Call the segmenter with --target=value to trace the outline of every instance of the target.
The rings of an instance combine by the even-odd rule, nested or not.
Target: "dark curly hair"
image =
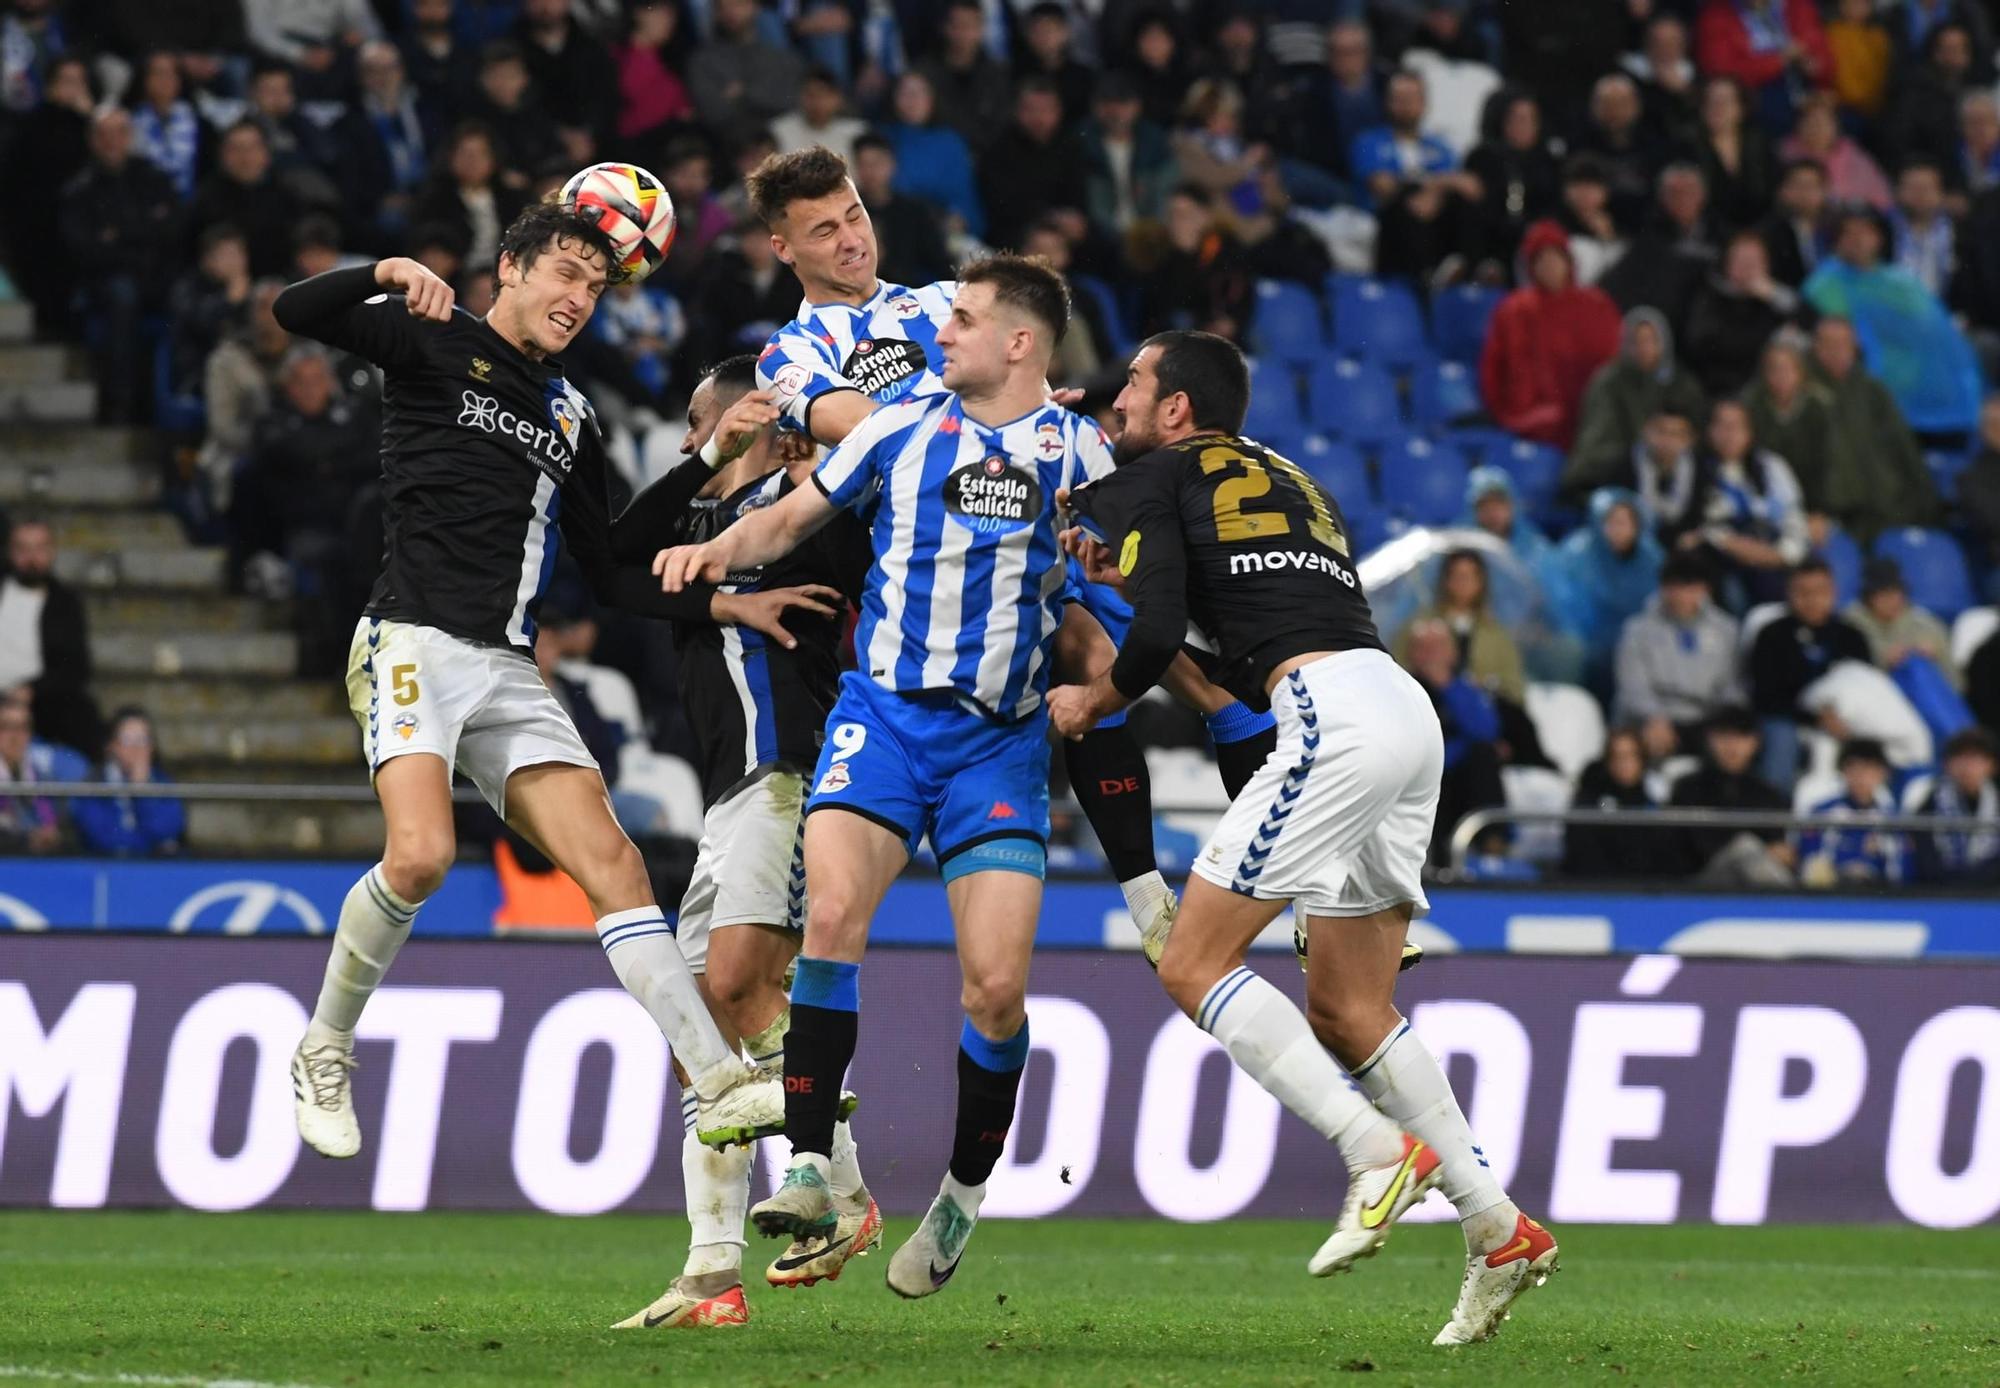
[[[615,283],[623,279],[612,242],[604,232],[572,210],[552,199],[527,206],[502,233],[498,249],[500,255],[511,256],[525,274],[543,252],[553,246],[561,247],[576,241],[593,252],[605,262],[610,280]]]

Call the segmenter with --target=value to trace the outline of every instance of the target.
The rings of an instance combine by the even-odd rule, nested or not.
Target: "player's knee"
[[[1025,1019],[1025,978],[1015,971],[1007,970],[969,972],[964,979],[961,997],[963,1010],[977,1031],[990,1038],[1005,1038],[1016,1034]]]
[[[710,994],[716,1006],[740,1031],[744,1029],[743,1016],[779,993],[781,982],[755,967],[760,961],[716,953],[712,937],[706,977]]]
[[[437,891],[455,859],[456,843],[454,831],[447,826],[406,827],[391,833],[386,840],[383,864],[383,874],[390,889],[403,900],[412,903],[421,902]]]
[[[651,899],[652,888],[643,857],[635,845],[621,832],[612,832],[595,838],[573,855],[574,860],[560,864],[595,903],[635,903]]]
[[[859,958],[858,950],[865,939],[867,919],[856,896],[842,890],[836,885],[823,890],[816,887],[808,902],[804,953],[823,958]]]
[[[1232,955],[1213,947],[1211,933],[1199,928],[1191,929],[1184,915],[1169,935],[1158,966],[1158,975],[1165,990],[1189,1015],[1193,1015],[1208,990],[1226,974],[1244,961],[1240,950]]]
[[[1309,991],[1306,1012],[1308,1022],[1316,1038],[1346,1066],[1351,1067],[1364,1061],[1380,1042],[1384,1033],[1385,1013],[1393,1013],[1393,1006]]]

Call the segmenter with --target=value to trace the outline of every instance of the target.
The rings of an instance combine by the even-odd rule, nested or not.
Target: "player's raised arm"
[[[703,544],[661,550],[653,560],[652,571],[659,576],[662,591],[674,595],[700,583],[720,583],[734,570],[759,566],[780,558],[831,520],[839,509],[815,487],[799,486],[775,504],[742,517],[714,539]]]
[[[275,320],[289,332],[359,353],[380,365],[391,366],[417,359],[426,334],[422,325],[449,323],[455,299],[450,285],[415,260],[397,256],[367,265],[331,270],[288,286],[272,304]]]

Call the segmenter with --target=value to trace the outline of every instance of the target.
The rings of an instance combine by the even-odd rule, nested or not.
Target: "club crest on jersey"
[[[899,319],[906,320],[914,319],[922,314],[922,306],[914,296],[904,295],[888,301],[885,306]]]
[[[551,420],[562,437],[571,448],[575,449],[580,421],[575,407],[565,394],[557,394],[550,399],[550,410]]]
[[[1044,462],[1054,462],[1063,455],[1065,447],[1060,426],[1053,423],[1038,425],[1035,446],[1035,452],[1038,459]]]
[[[845,789],[852,783],[847,762],[836,762],[831,764],[821,778],[815,789],[815,794],[833,794]]]
[[[890,401],[900,396],[908,382],[925,371],[929,365],[927,355],[920,344],[906,339],[886,339],[864,338],[857,341],[853,351],[842,368],[843,374],[852,386],[880,401]]]
[[[945,480],[944,501],[947,512],[974,530],[985,534],[1020,529],[1039,517],[1044,503],[1038,478],[1026,470],[1012,467],[1003,455],[993,454],[955,469]]]

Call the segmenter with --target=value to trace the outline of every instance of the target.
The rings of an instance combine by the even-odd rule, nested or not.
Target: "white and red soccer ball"
[[[615,259],[611,277],[620,281],[642,280],[663,264],[678,228],[671,197],[657,178],[642,167],[624,162],[603,162],[581,170],[565,184],[560,194],[560,204],[594,224],[611,242]]]

